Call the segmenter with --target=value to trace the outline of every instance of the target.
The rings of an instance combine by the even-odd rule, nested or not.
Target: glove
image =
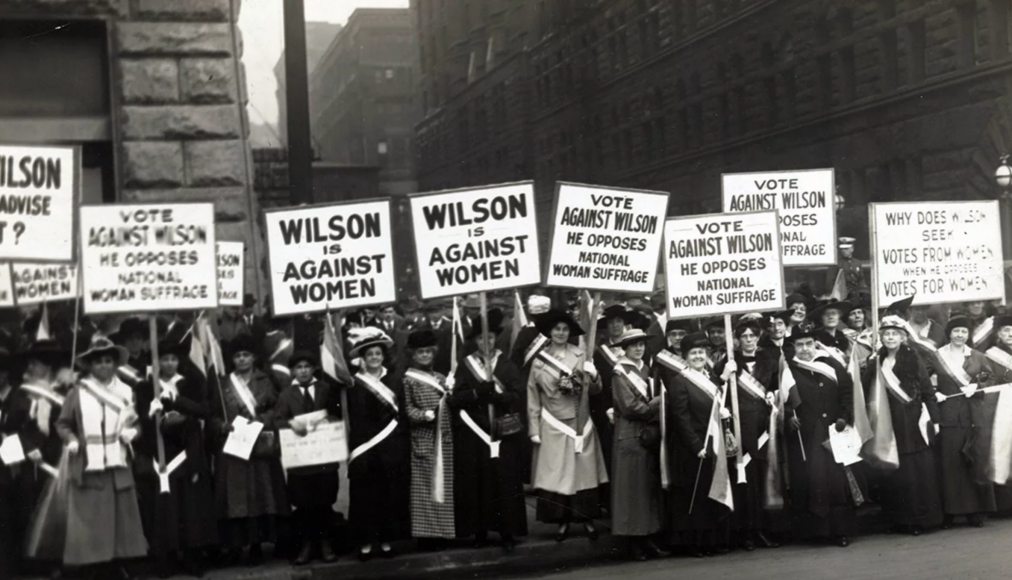
[[[42,453],[37,449],[33,449],[27,453],[27,458],[33,463],[39,463],[43,461]]]
[[[941,403],[948,399],[947,398],[944,394],[943,394],[939,392],[935,392],[935,398],[938,403]]]
[[[799,420],[796,415],[789,418],[788,423],[790,427],[794,430],[799,430],[801,426],[800,420]]]
[[[736,364],[734,360],[729,360],[726,365],[722,374],[721,375],[721,380],[726,382],[737,370]]]
[[[720,410],[720,419],[723,420],[729,419],[731,418],[731,414],[729,410],[725,407],[721,407]]]
[[[427,410],[424,412],[424,416],[427,421],[434,421],[436,417],[436,414],[434,410]]]
[[[976,393],[977,389],[977,384],[973,383],[960,388],[961,392],[968,398],[972,397]]]
[[[583,361],[583,369],[592,379],[597,378],[598,372],[595,366],[592,361]]]
[[[772,392],[768,392],[765,396],[766,401],[769,406],[774,406],[776,403],[776,394]]]
[[[609,407],[606,411],[606,415],[608,419],[611,424],[614,424],[614,409]]]
[[[163,405],[160,399],[157,399],[151,402],[148,414],[149,418],[153,418],[156,414],[164,410]]]
[[[302,438],[308,434],[308,429],[306,424],[302,422],[298,422],[296,423],[292,423],[291,427],[294,433]]]
[[[69,455],[76,455],[79,451],[79,443],[77,440],[73,440],[66,444],[66,448]]]
[[[841,432],[846,428],[847,424],[845,420],[841,418],[837,419],[835,423],[835,427],[837,432]]]
[[[530,438],[531,444],[540,445],[542,443],[540,436],[536,435],[530,436]]]
[[[124,428],[120,433],[119,437],[122,442],[123,443],[128,445],[137,437],[138,433],[137,429],[133,428]]]
[[[697,457],[700,459],[705,459],[707,452],[705,448],[703,448],[697,453]]]

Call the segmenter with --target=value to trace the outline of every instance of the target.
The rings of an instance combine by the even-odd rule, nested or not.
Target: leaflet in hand
[[[232,423],[233,430],[230,432],[223,448],[224,453],[244,460],[248,460],[258,437],[264,426],[262,423],[256,421],[250,422],[245,417],[237,416]]]
[[[19,436],[15,434],[10,436],[4,437],[0,446],[0,461],[6,465],[12,465],[23,462],[26,458]]]
[[[848,426],[842,431],[838,432],[833,424],[828,427],[830,447],[836,462],[845,466],[848,466],[861,461],[860,452],[862,447],[862,443],[860,435],[854,427]]]

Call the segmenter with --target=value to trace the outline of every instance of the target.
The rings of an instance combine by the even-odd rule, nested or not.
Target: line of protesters
[[[554,539],[564,542],[577,526],[593,541],[607,520],[612,534],[626,538],[629,558],[644,559],[676,552],[700,556],[816,538],[846,547],[856,531],[856,506],[877,502],[897,530],[915,535],[964,517],[970,525],[982,526],[987,514],[1012,508],[1012,490],[991,483],[987,464],[998,395],[984,387],[1012,382],[1012,319],[976,302],[955,313],[942,312],[902,301],[889,306],[874,337],[866,300],[820,301],[799,292],[787,298],[787,311],[740,316],[734,326],[734,356],[728,360],[723,320],[667,320],[663,298],[625,297],[589,311],[579,300],[554,309],[548,297],[533,293],[527,301],[527,327],[510,321],[510,300],[493,301],[485,326],[470,299],[458,325],[446,300],[401,316],[393,305],[346,316],[337,350],[319,349],[326,332],[318,316],[267,322],[248,311],[223,315],[217,324],[227,369],[206,374],[194,355],[195,321],[183,314],[159,324],[157,393],[150,372],[147,323],[128,317],[112,333],[83,320],[73,367],[67,332],[0,351],[0,435],[18,438],[26,458],[0,467],[0,575],[62,568],[102,577],[129,576],[123,562],[151,555],[165,574],[176,568],[199,575],[206,564],[260,563],[267,543],[299,564],[335,560],[333,508],[339,488],[338,464],[283,470],[277,430],[288,428],[303,436],[312,428],[295,419],[315,411],[346,422],[349,436],[349,524],[358,558],[391,557],[399,540],[417,538],[419,549],[440,550],[461,539],[486,546],[492,532],[508,553],[527,532],[525,483],[534,491],[537,520],[557,526]],[[891,470],[864,462],[848,466],[835,462],[826,434],[855,425],[855,397],[868,400],[879,371],[887,388],[896,452]],[[222,451],[237,418],[264,424],[247,460]],[[344,385],[322,372],[322,356],[347,354],[329,365],[350,369]],[[731,383],[738,391],[740,441],[731,422]],[[598,338],[594,352],[585,351],[588,330]],[[863,389],[855,389],[855,366]]]

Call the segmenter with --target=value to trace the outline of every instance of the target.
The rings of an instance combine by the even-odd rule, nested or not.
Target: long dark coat
[[[820,357],[815,361],[826,363],[834,369],[837,381],[832,381],[820,374],[799,367],[792,359],[788,362],[794,378],[800,401],[796,408],[788,409],[787,413],[795,412],[801,424],[800,430],[805,450],[803,459],[797,435],[788,428],[785,434],[789,454],[792,507],[804,533],[811,536],[852,535],[856,528],[856,519],[844,467],[836,463],[831,452],[823,444],[828,438],[828,429],[838,419],[843,419],[849,424],[853,423],[852,399],[853,383],[845,369],[830,357]]]
[[[495,459],[490,457],[489,446],[468,427],[460,416],[464,411],[486,434],[490,433],[488,405],[492,404],[496,419],[508,413],[524,413],[521,406],[523,389],[519,370],[504,353],[499,355],[493,372],[503,385],[503,392],[499,393],[473,375],[465,362],[461,362],[456,372],[454,390],[447,400],[454,413],[454,465],[455,523],[458,537],[480,536],[492,531],[514,536],[522,536],[527,534],[526,509],[521,481],[522,439],[527,436],[525,430],[501,439],[499,457]]]
[[[298,509],[306,508],[311,509],[330,510],[332,505],[336,500],[339,484],[338,463],[290,469],[287,474],[288,478],[287,482],[289,502]],[[340,394],[337,386],[325,379],[314,379],[312,400],[308,401],[299,385],[294,381],[280,392],[275,412],[275,424],[278,429],[289,428],[292,417],[320,410],[326,410],[330,420],[340,419],[341,415]]]
[[[896,361],[893,370],[903,391],[912,399],[907,404],[888,390],[890,413],[899,455],[899,468],[885,474],[883,481],[883,508],[890,519],[895,525],[928,527],[939,525],[942,520],[941,497],[934,454],[925,441],[919,426],[922,410],[926,405],[932,423],[938,423],[938,405],[934,396],[934,388],[929,381],[926,369],[909,346],[901,345],[895,356]],[[862,379],[865,384],[873,384],[878,367],[877,362],[885,359],[886,352],[884,348],[866,365]]]
[[[401,380],[394,373],[388,372],[380,379],[396,396],[399,408],[395,409],[375,395],[356,378],[354,386],[348,390],[346,412],[351,425],[349,447],[352,451],[378,434],[395,418],[398,422],[396,428],[383,441],[350,462],[348,470],[349,484],[350,522],[361,543],[389,541],[408,537],[410,531],[409,520],[409,443]]]
[[[652,386],[645,397],[625,375],[615,372],[612,378],[615,422],[611,488],[612,531],[614,535],[645,536],[659,532],[662,526],[662,506],[659,450],[646,448],[641,441],[643,430],[659,428],[660,405],[661,401],[659,394],[661,385],[651,377],[651,367],[644,362],[639,370],[629,359],[624,359],[618,363],[627,374],[640,376],[648,386]]]
[[[202,424],[211,417],[204,382],[183,378],[176,383],[179,394],[175,400],[162,400],[165,416],[162,427],[166,463],[185,451],[187,459],[170,475],[170,494],[161,494],[154,462],[158,458],[154,419],[148,416],[153,397],[152,383],[148,380],[136,386],[137,408],[141,423],[141,437],[133,444],[137,457],[133,465],[137,480],[141,513],[146,535],[153,553],[164,554],[178,549],[199,548],[218,544],[217,521],[214,514],[214,494],[210,459],[206,451],[204,430]]]
[[[10,467],[0,463],[0,577],[13,577],[21,559],[21,552],[32,506],[31,488],[26,485],[26,480],[32,469],[27,462]],[[31,402],[25,394],[16,389],[12,389],[4,400],[0,401],[0,439],[19,435],[30,420],[29,413]],[[56,407],[53,414],[58,416],[60,408]],[[23,441],[22,446],[28,447]]]
[[[1012,485],[1001,485],[995,484],[994,488],[996,500],[997,511],[1005,513],[1012,511]],[[1001,384],[1012,383],[1012,369],[990,360],[993,373],[991,382],[994,384]],[[1011,356],[1012,350],[999,341],[997,341],[995,346]]]
[[[960,515],[996,511],[994,488],[987,476],[991,437],[991,427],[998,394],[985,394],[977,392],[972,398],[957,396],[947,400],[940,405],[940,441],[939,452],[943,501],[945,515]],[[979,351],[971,349],[964,360],[963,369],[973,379],[982,373],[991,374],[990,361]],[[959,384],[955,382],[944,372],[937,372],[937,391],[945,395],[960,394]],[[993,383],[990,377],[978,386],[983,387]]]

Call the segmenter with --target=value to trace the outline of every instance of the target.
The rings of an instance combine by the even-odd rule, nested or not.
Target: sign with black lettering
[[[8,263],[0,263],[0,308],[5,307],[11,307],[15,306],[11,270]]]
[[[244,295],[244,242],[218,241],[217,246],[217,254],[218,288],[219,306],[242,306]]]
[[[869,205],[869,217],[872,228],[872,259],[876,274],[876,290],[880,303],[887,304],[915,294],[917,304],[925,304],[1000,299],[1004,298],[1003,258],[998,201],[875,203]]]
[[[383,199],[265,211],[273,306],[275,316],[306,313],[392,302],[397,299],[392,247],[390,200]]]
[[[513,288],[540,283],[541,272],[537,233],[533,186],[531,181],[485,187],[412,195],[410,202],[421,296],[426,299],[469,293]]]
[[[74,257],[73,247],[74,233],[74,206],[79,190],[79,150],[73,147],[9,146],[0,144],[0,259],[35,261],[72,261]]]
[[[217,274],[214,211],[212,203],[183,203],[177,204],[88,205],[80,207],[81,263],[84,309],[90,314],[203,309],[217,307]]]
[[[781,242],[784,266],[806,266],[835,265],[837,261],[836,240],[836,219],[834,169],[822,169],[745,173],[722,174],[722,199],[724,212],[738,212],[779,211]]]
[[[76,266],[72,264],[40,263],[15,263],[11,265],[16,303],[20,306],[63,300],[71,300],[78,297],[79,291]]]
[[[558,183],[548,271],[546,285],[594,290],[648,293],[653,292],[665,217],[667,213],[668,194],[664,192],[628,190],[569,183]]]
[[[671,318],[686,318],[783,309],[784,298],[779,225],[776,211],[730,214],[715,214],[669,218],[665,224],[663,249],[668,311]]]

